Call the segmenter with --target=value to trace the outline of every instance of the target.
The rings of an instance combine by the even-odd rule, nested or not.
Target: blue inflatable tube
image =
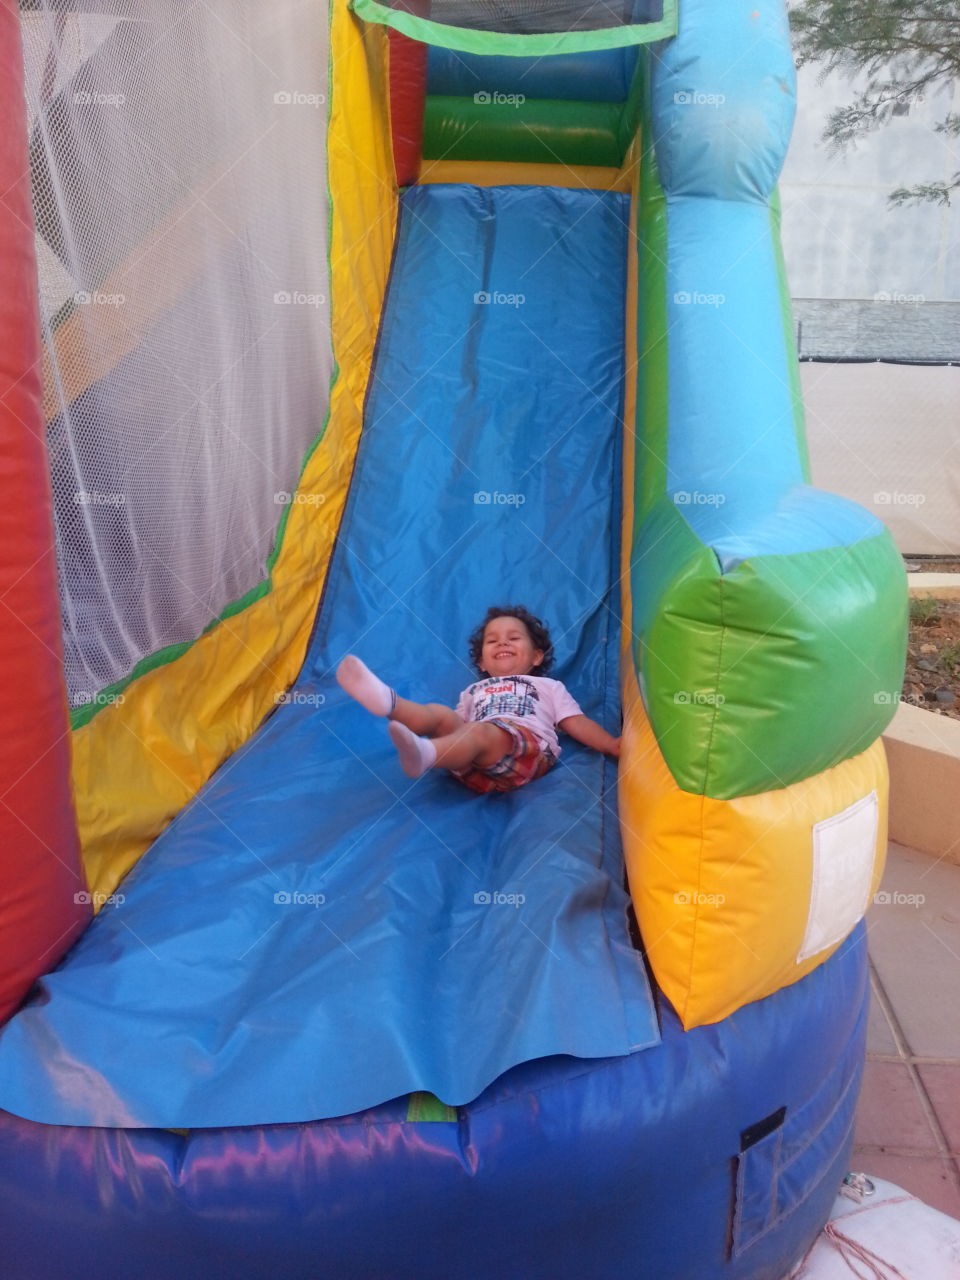
[[[0,1166],[5,1170],[0,1216],[6,1274],[19,1280],[169,1280],[259,1280],[274,1273],[286,1280],[678,1280],[781,1280],[825,1221],[848,1162],[865,1042],[868,993],[865,932],[862,925],[830,960],[802,981],[742,1010],[720,1024],[683,1033],[669,1006],[661,1002],[662,1046],[629,1056],[593,1062],[556,1057],[514,1068],[450,1120],[408,1121],[406,1099],[338,1120],[258,1128],[196,1131],[185,1137],[163,1131],[66,1128],[40,1125],[0,1112]]]
[[[637,46],[632,46],[586,53],[533,58],[470,54],[434,46],[429,49],[427,91],[431,95],[463,96],[472,97],[476,92],[520,94],[528,98],[617,103],[626,101],[637,60]]]

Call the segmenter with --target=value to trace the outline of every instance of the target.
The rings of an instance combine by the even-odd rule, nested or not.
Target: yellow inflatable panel
[[[743,1005],[797,981],[832,954],[862,916],[877,889],[883,870],[887,840],[887,767],[882,742],[820,774],[782,789],[725,801],[684,792],[674,782],[646,716],[629,657],[624,664],[624,741],[619,780],[620,815],[630,887],[640,927],[656,980],[687,1029],[723,1019]]]
[[[198,639],[179,659],[143,674],[124,691],[123,699],[106,707],[73,735],[74,785],[86,873],[97,902],[109,894],[154,839],[224,761],[254,732],[301,666],[348,489],[395,232],[397,203],[385,94],[386,28],[354,19],[345,2],[333,5],[330,64],[333,69],[327,167],[332,201],[330,253],[333,349],[339,369],[332,391],[328,422],[301,476],[299,493],[324,496],[322,501],[293,503],[269,593]]]

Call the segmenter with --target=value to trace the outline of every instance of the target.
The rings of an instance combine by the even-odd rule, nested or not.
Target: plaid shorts
[[[503,729],[512,737],[512,748],[493,765],[485,767],[472,766],[466,770],[451,771],[452,776],[470,789],[480,793],[512,791],[546,774],[556,762],[556,758],[550,750],[544,747],[531,729],[507,720],[493,718],[485,722]]]

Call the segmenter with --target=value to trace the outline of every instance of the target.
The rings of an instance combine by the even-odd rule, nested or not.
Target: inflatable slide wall
[[[0,546],[0,651],[7,680],[0,737],[0,1218],[10,1274],[20,1280],[84,1277],[528,1277],[781,1280],[816,1239],[846,1171],[864,1054],[868,989],[864,915],[884,869],[887,782],[881,735],[898,701],[906,638],[905,573],[888,532],[861,507],[811,486],[776,188],[795,114],[794,67],[783,0],[634,0],[598,5],[411,0],[280,4],[42,1],[0,7],[0,59],[8,87],[0,136]],[[438,770],[411,783],[384,730],[335,683],[337,663],[353,651],[408,698],[452,704],[474,678],[467,639],[488,608],[518,603],[550,625],[557,677],[623,745],[619,763],[565,738],[558,767],[520,792],[478,797]]]

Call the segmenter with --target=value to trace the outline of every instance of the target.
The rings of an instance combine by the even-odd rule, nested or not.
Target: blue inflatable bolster
[[[704,0],[687,0],[681,14],[681,39],[661,45],[648,62],[650,130],[667,212],[667,295],[669,439],[666,486],[696,536],[715,551],[724,574],[750,556],[791,554],[854,543],[883,533],[883,523],[856,504],[809,486],[794,393],[796,354],[784,319],[778,225],[769,206],[788,146],[795,110],[795,69],[782,7],[773,3],[733,14]]]
[[[670,1007],[661,1001],[662,1046],[645,1052],[589,1063],[558,1056],[513,1068],[448,1123],[408,1122],[405,1098],[327,1123],[194,1131],[184,1138],[160,1131],[45,1126],[0,1112],[0,1228],[9,1275],[17,1280],[127,1280],[132,1273],[149,1280],[257,1279],[275,1273],[287,1280],[338,1280],[345,1275],[382,1280],[465,1280],[644,1276],[662,1280],[781,1280],[825,1222],[848,1164],[865,1041],[868,998],[866,935],[862,923],[834,956],[800,982],[742,1009],[724,1022],[684,1033]]]
[[[470,96],[479,91],[522,95],[527,98],[535,98],[616,103],[626,100],[637,61],[637,46],[577,54],[531,58],[469,54],[433,46],[429,49],[427,91],[431,95]]]

